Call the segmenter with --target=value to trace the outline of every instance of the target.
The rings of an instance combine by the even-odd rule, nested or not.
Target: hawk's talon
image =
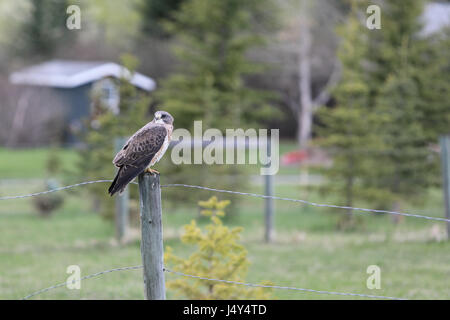
[[[156,170],[150,168],[146,168],[144,172],[149,173],[153,175],[153,174],[158,175],[160,175],[160,173]]]

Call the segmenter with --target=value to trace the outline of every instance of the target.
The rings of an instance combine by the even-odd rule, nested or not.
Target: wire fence
[[[323,204],[300,199],[296,199],[284,197],[273,196],[244,192],[233,191],[200,186],[184,184],[168,184],[160,186],[163,188],[174,187],[180,187],[200,189],[209,191],[254,197],[266,199],[268,198],[276,200],[296,202],[317,207],[333,208],[335,209],[352,210],[360,214],[366,214],[370,213],[379,214],[381,213],[395,215],[411,217],[429,220],[450,222],[450,219],[430,216],[410,213],[385,210],[361,208],[357,207],[343,206],[328,204]],[[96,180],[94,181],[83,182],[67,186],[57,188],[45,191],[23,195],[10,196],[0,197],[0,200],[7,200],[20,199],[37,196],[59,191],[65,190],[89,184],[112,182],[112,180]],[[132,182],[133,184],[137,184],[136,182]]]
[[[117,271],[134,270],[143,268],[142,264],[141,266],[136,266],[117,268],[107,270],[99,272],[82,277],[78,280],[74,280],[69,282],[71,284],[72,284],[83,281],[84,280],[96,277],[109,273]],[[22,298],[22,300],[26,300],[32,297],[45,292],[67,285],[69,283],[67,281],[39,290],[34,292]]]
[[[407,300],[407,299],[395,297],[365,294],[342,292],[336,292],[330,291],[309,289],[296,287],[272,285],[263,285],[236,281],[217,279],[188,274],[163,268],[164,272],[170,273],[181,276],[201,280],[219,282],[237,285],[252,287],[266,288],[288,290],[292,290],[312,293],[334,295],[349,296],[376,299],[399,300]],[[68,284],[74,284],[81,281],[117,271],[122,271],[142,269],[142,265],[138,266],[134,266],[110,269],[85,276],[77,280],[63,282],[34,292],[22,298],[22,300],[26,300],[38,295],[60,287],[66,286]]]
[[[265,199],[270,198],[276,200],[296,202],[317,207],[323,207],[350,210],[364,214],[373,213],[377,214],[382,213],[405,216],[430,220],[450,222],[450,219],[400,212],[392,211],[371,209],[351,207],[317,203],[304,200],[273,196],[264,195],[252,193],[218,189],[207,187],[183,184],[167,184],[161,186],[162,188],[177,187],[194,188],[216,192],[256,197]],[[204,277],[205,276],[192,275],[164,268],[163,271],[177,275],[194,279],[219,282],[245,286],[299,291],[312,293],[333,295],[358,297],[378,299],[404,300],[406,299],[395,297],[374,295],[355,293],[327,291],[295,287],[274,285],[264,285]],[[88,181],[40,192],[23,195],[10,196],[0,197],[0,200],[8,200],[29,198],[50,193],[69,189],[90,184],[112,182],[112,180],[97,180],[93,181]],[[89,279],[113,272],[118,271],[134,270],[143,268],[142,264],[141,266],[134,266],[111,269],[99,272],[82,277],[78,281]],[[34,292],[24,297],[25,300],[48,291],[65,286],[68,282],[63,282]],[[133,184],[137,184],[135,181]]]

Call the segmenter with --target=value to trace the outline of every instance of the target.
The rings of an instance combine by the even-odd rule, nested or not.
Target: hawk
[[[173,129],[173,118],[168,112],[162,111],[157,111],[154,115],[154,119],[131,136],[123,147],[116,155],[113,160],[113,164],[119,168],[117,173],[108,191],[111,196],[117,192],[122,193],[126,186],[137,176],[144,171],[159,174],[157,171],[150,168],[160,160],[166,151],[170,142]]]

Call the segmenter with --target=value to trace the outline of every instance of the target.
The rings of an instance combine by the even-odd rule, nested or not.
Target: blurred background
[[[270,179],[259,175],[260,165],[173,165],[169,152],[155,168],[161,172],[161,184],[179,183],[246,192],[263,193],[328,204],[415,213],[436,217],[446,217],[445,194],[450,174],[443,169],[449,160],[450,109],[450,1],[280,0],[4,0],[0,2],[0,197],[31,193],[86,181],[114,178],[115,170],[110,161],[125,139],[153,118],[155,110],[166,110],[175,117],[175,128],[193,129],[193,120],[203,120],[203,128],[264,128],[280,130],[280,171]],[[215,201],[228,201],[222,223],[230,228],[243,227],[239,241],[247,257],[235,279],[324,290],[343,291],[421,299],[450,299],[450,288],[446,280],[450,274],[450,254],[446,222],[383,214],[359,215],[354,211],[275,201],[272,205],[261,199],[220,194],[202,190],[163,188],[164,241],[179,258],[170,258],[176,270],[197,248],[181,238],[193,218],[201,229],[212,221],[203,214],[205,209],[223,209]],[[41,196],[0,202],[0,299],[16,299],[65,279],[67,265],[79,264],[84,275],[111,268],[140,264],[138,186],[130,185],[127,206],[129,221],[125,239],[118,238],[115,224],[116,202],[106,194],[108,183],[99,183]],[[83,282],[81,290],[58,289],[35,297],[42,299],[142,299],[142,274],[133,271],[108,275],[106,280]],[[202,283],[188,282],[199,290],[197,295],[179,283],[168,287],[167,298],[202,298]],[[303,299],[340,298],[314,294],[275,290],[258,298]],[[381,290],[371,290],[366,287],[368,265],[378,265],[382,271]],[[236,291],[215,298],[250,297]],[[175,280],[175,275],[166,275],[168,281]]]

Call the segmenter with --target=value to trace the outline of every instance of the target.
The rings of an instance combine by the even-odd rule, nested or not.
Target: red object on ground
[[[295,151],[289,152],[283,155],[281,159],[281,164],[284,165],[293,165],[300,164],[309,158],[307,150],[297,150]]]

